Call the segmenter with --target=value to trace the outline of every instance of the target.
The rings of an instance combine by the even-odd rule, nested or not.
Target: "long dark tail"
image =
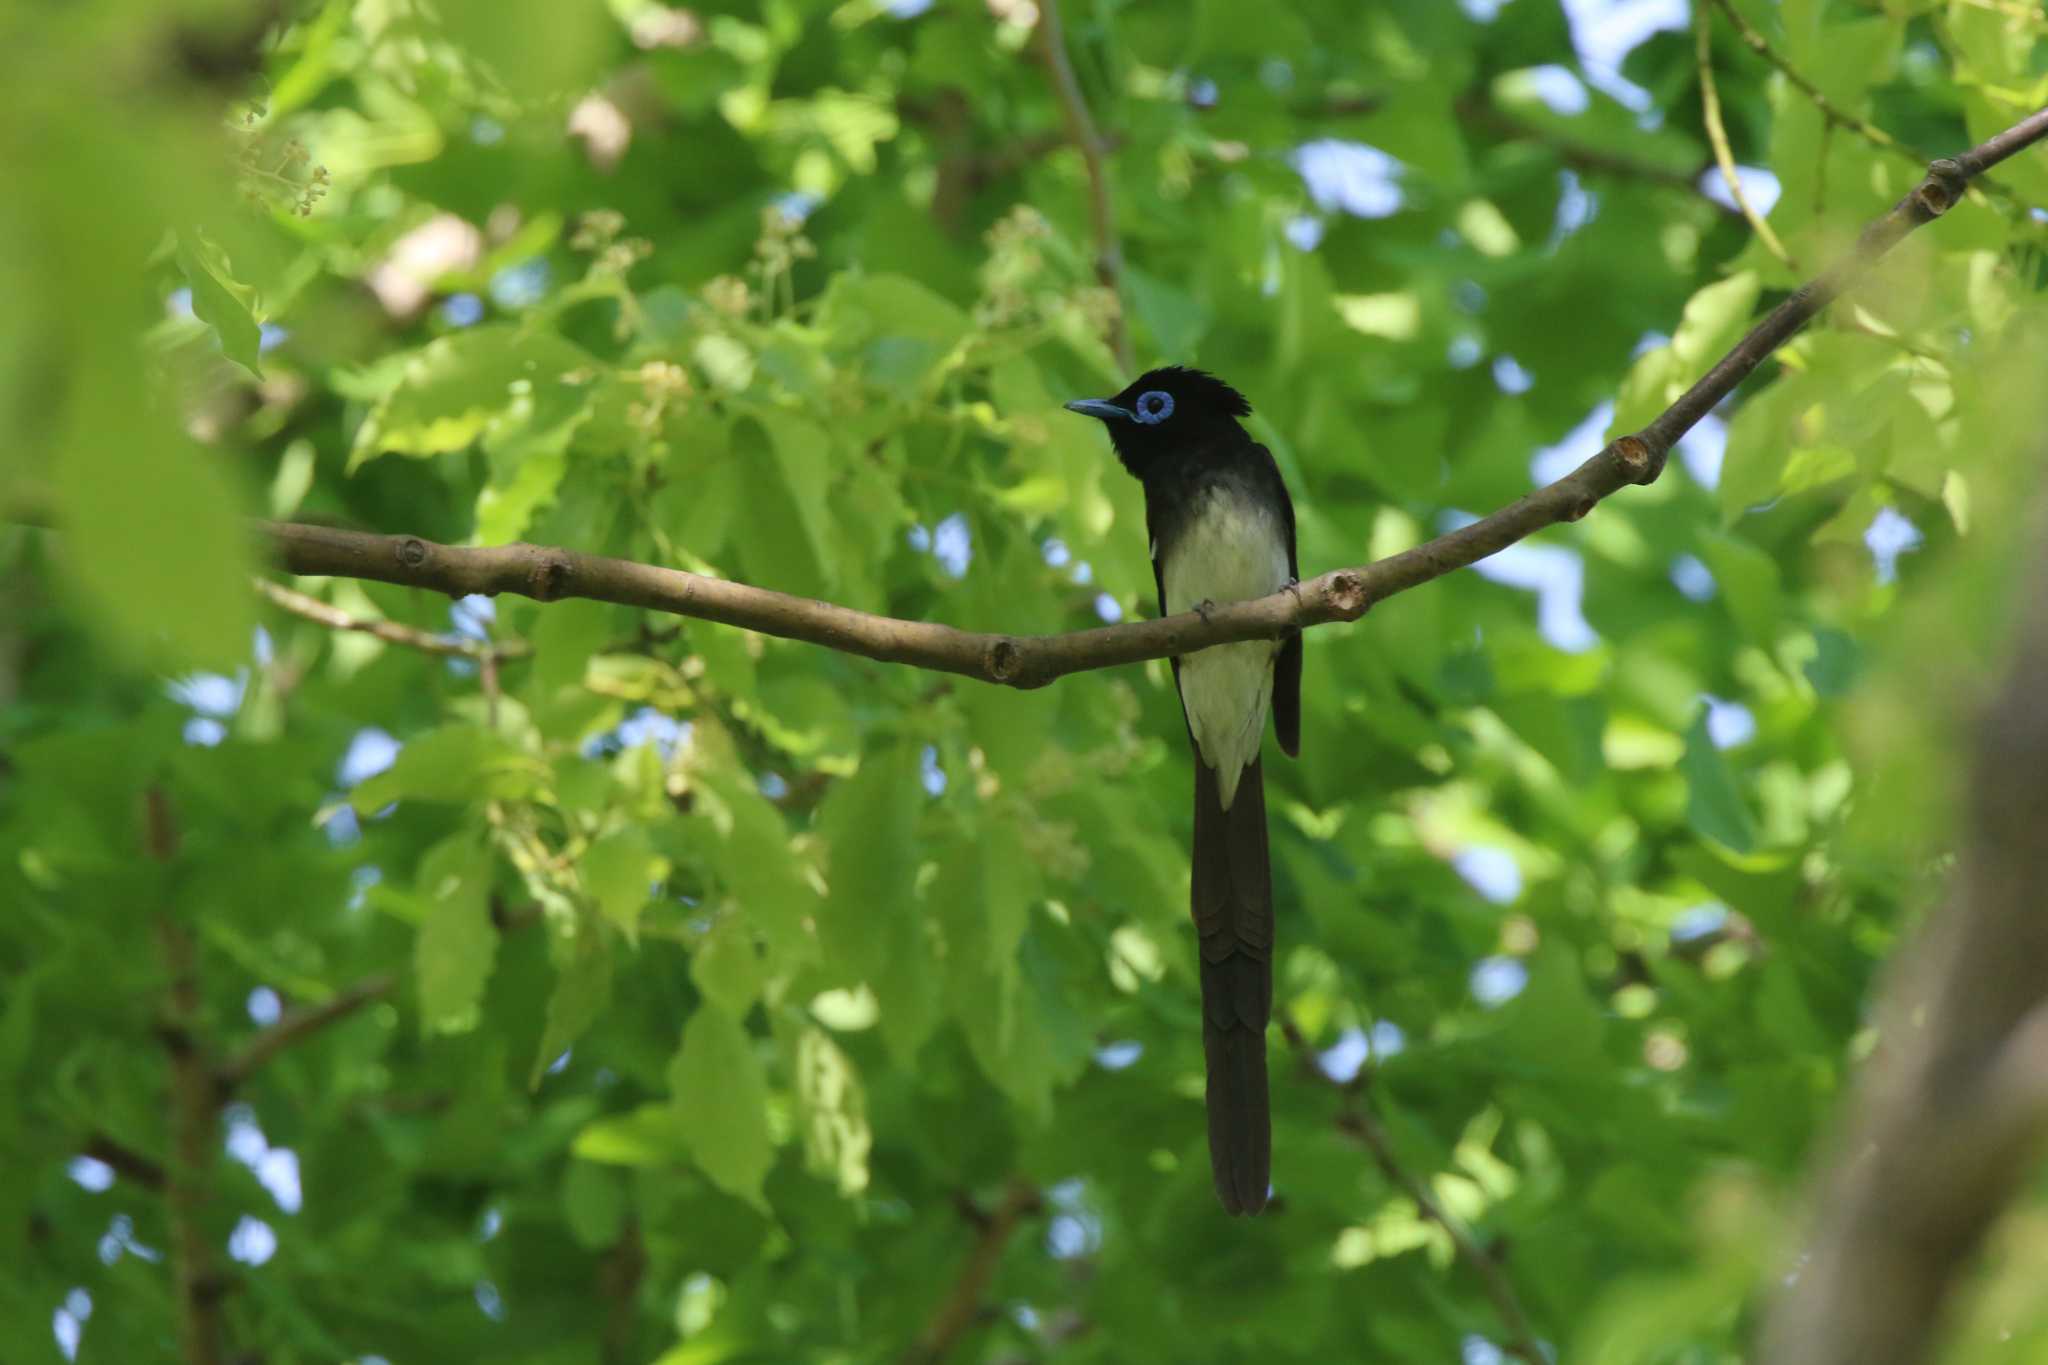
[[[1217,774],[1196,756],[1191,910],[1200,943],[1209,1141],[1215,1187],[1225,1210],[1233,1214],[1256,1214],[1265,1206],[1269,1184],[1271,1146],[1265,1030],[1271,1012],[1273,922],[1267,828],[1261,765],[1256,761],[1244,771],[1228,811],[1222,807]]]

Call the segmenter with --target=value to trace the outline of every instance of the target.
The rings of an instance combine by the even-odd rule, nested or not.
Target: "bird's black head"
[[[1075,400],[1064,405],[1070,410],[1103,420],[1121,463],[1141,481],[1172,453],[1206,445],[1222,434],[1244,435],[1236,419],[1249,415],[1252,409],[1245,397],[1220,379],[1197,369],[1174,366],[1150,370],[1112,398]]]

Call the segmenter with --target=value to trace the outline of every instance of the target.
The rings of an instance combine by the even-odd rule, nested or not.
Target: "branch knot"
[[[984,664],[990,680],[999,683],[1014,683],[1022,661],[1022,652],[1016,641],[1009,637],[1000,637],[991,643],[986,650]]]
[[[543,602],[553,601],[566,594],[567,586],[574,575],[574,566],[566,556],[547,554],[539,557],[530,575],[533,598]]]
[[[1664,466],[1664,453],[1637,434],[1618,438],[1612,446],[1631,482],[1646,485],[1655,481]]]
[[[1324,599],[1338,619],[1349,621],[1357,619],[1369,608],[1370,600],[1363,574],[1353,569],[1337,570],[1328,576]]]
[[[400,540],[396,548],[396,556],[400,564],[409,569],[418,569],[426,563],[430,556],[430,549],[425,541],[417,537],[408,536]]]
[[[1925,181],[1916,191],[1916,198],[1930,218],[1941,216],[1960,198],[1967,184],[1968,175],[1957,161],[1949,158],[1941,158],[1930,163]]]

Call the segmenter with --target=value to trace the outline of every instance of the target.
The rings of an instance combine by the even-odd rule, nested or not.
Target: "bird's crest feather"
[[[1134,395],[1159,388],[1175,395],[1177,400],[1233,417],[1245,417],[1251,415],[1252,409],[1247,397],[1219,378],[1200,369],[1175,365],[1150,370],[1133,382],[1127,391]]]

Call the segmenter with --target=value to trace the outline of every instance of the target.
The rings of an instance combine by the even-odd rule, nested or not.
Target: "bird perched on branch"
[[[1299,754],[1301,642],[1296,633],[1281,641],[1254,641],[1209,647],[1172,662],[1195,759],[1191,911],[1200,943],[1209,1140],[1215,1189],[1228,1213],[1255,1214],[1266,1205],[1271,1166],[1265,1029],[1271,1013],[1273,913],[1260,749],[1269,708],[1280,746],[1290,757]],[[1238,421],[1252,411],[1244,396],[1216,377],[1194,369],[1171,367],[1149,371],[1112,398],[1069,401],[1067,409],[1103,420],[1119,460],[1144,488],[1151,557],[1163,615],[1270,595],[1297,582],[1294,514],[1288,493],[1270,451],[1250,438]]]

